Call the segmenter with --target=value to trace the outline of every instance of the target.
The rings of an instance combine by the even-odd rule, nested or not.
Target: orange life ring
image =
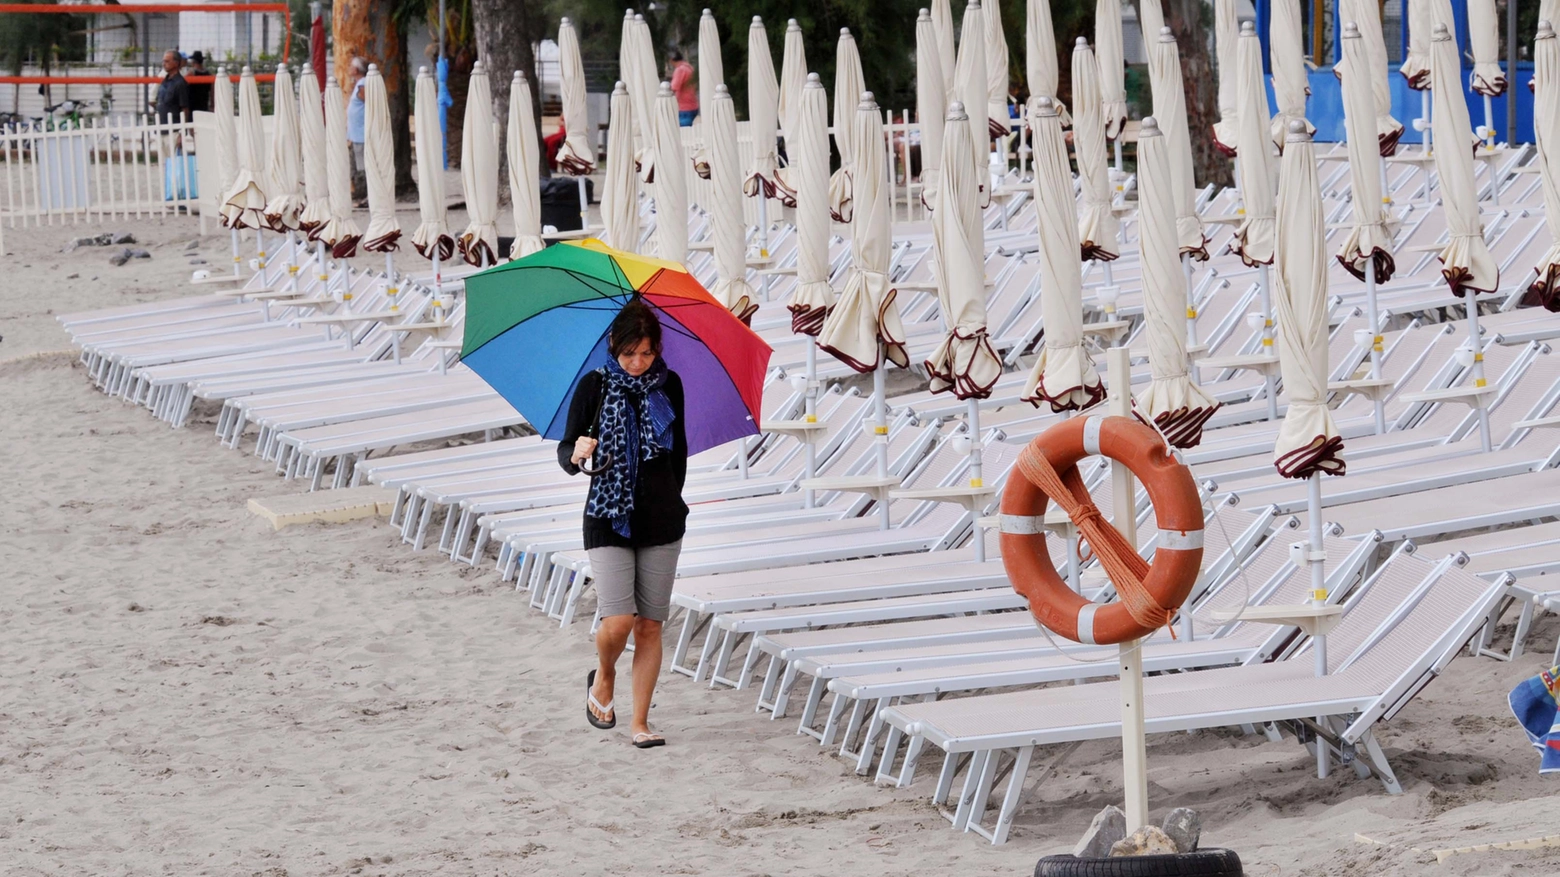
[[[1203,550],[1203,510],[1197,488],[1188,468],[1168,453],[1164,440],[1151,428],[1127,417],[1082,416],[1057,424],[1033,440],[1023,451],[1005,487],[1000,508],[1000,539],[1005,569],[1016,592],[1025,597],[1037,622],[1071,640],[1087,644],[1114,644],[1141,638],[1167,623],[1190,592],[1199,574]],[[1098,454],[1125,465],[1144,486],[1155,511],[1158,536],[1152,563],[1146,563],[1093,504],[1075,465],[1081,460]],[[1056,569],[1047,549],[1044,523],[1047,505],[1052,498],[1067,510],[1117,586],[1118,600],[1108,603],[1093,603],[1073,591]]]

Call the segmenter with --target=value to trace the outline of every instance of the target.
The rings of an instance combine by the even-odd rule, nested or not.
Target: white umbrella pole
[[[1140,641],[1132,640],[1119,644],[1119,665],[1122,726],[1124,808],[1129,833],[1147,824],[1148,803],[1143,693]],[[1135,495],[1135,486],[1132,474],[1125,466],[1113,461],[1110,466],[1114,508],[1113,525],[1133,547],[1137,545]],[[1107,350],[1107,370],[1111,416],[1131,417],[1130,370],[1130,353],[1124,346]]]
[[[879,479],[887,477],[888,461],[888,440],[886,396],[886,348],[880,341],[878,351],[878,364],[873,374],[874,428],[874,443],[876,459],[876,473]],[[887,498],[881,500],[881,528],[886,530],[891,526]]]
[[[1182,254],[1181,262],[1186,293],[1187,308],[1186,313],[1186,341],[1188,348],[1188,365],[1189,375],[1192,383],[1200,385],[1200,371],[1195,364],[1196,354],[1191,350],[1197,343],[1196,307],[1193,300],[1192,275],[1190,255]]]
[[[230,231],[233,265],[233,274],[238,277],[241,273],[241,261],[239,237],[239,232],[237,227],[231,227]]]
[[[1376,295],[1376,274],[1374,256],[1366,259],[1366,279],[1367,313],[1371,338],[1370,359],[1372,380],[1379,380],[1381,376],[1382,339]],[[1383,434],[1386,430],[1384,415],[1384,403],[1379,392],[1374,392],[1374,413],[1376,434]]]
[[[1311,474],[1308,485],[1309,550],[1307,559],[1310,570],[1312,590],[1310,603],[1315,604],[1325,602],[1327,598],[1324,562],[1325,556],[1322,545],[1321,498],[1321,471]],[[1315,636],[1313,642],[1314,664],[1316,676],[1327,676],[1326,636]],[[1316,741],[1316,761],[1318,778],[1326,778],[1329,771],[1329,758],[1326,742],[1318,737]],[[1318,718],[1318,725],[1325,728],[1325,718]]]
[[[256,230],[256,240],[258,264],[258,270],[263,273],[266,268],[266,262],[267,256],[263,239],[263,230],[257,227]]]
[[[969,485],[973,488],[983,488],[982,455],[979,408],[979,400],[973,397],[967,400],[967,424],[971,441],[969,471]],[[974,549],[975,559],[983,563],[986,559],[984,539],[984,532],[977,526],[975,536]]]
[[[399,288],[396,284],[397,277],[393,263],[392,253],[388,251],[385,254],[386,282],[387,286],[386,291],[388,299],[389,309],[393,312],[399,312],[398,299]]]
[[[434,299],[435,321],[442,322],[445,316],[438,244],[436,240],[431,248],[431,270],[434,282]],[[438,356],[439,371],[441,375],[447,373],[446,353],[441,350]]]
[[[812,423],[818,421],[816,408],[818,391],[817,380],[817,342],[815,337],[810,339],[807,346],[806,369],[805,422]],[[813,479],[816,475],[816,442],[810,435],[805,444],[806,463],[806,479]],[[815,495],[813,490],[809,489],[804,492],[804,507],[809,509],[814,507]]]
[[[758,235],[760,262],[768,263],[769,255],[768,239],[769,231],[769,224],[767,220],[767,198],[760,185],[757,208],[758,216]],[[770,280],[771,274],[763,273],[761,280],[762,301],[769,302]]]
[[[1487,95],[1483,95],[1484,122],[1484,133],[1487,146],[1492,147],[1495,145],[1495,130],[1493,124],[1492,99]]]
[[[1273,316],[1271,294],[1270,265],[1259,264],[1259,284],[1261,299],[1263,323],[1261,339],[1263,356],[1274,356]],[[1278,416],[1276,397],[1275,378],[1270,369],[1264,371],[1264,382],[1268,420],[1275,420]]]
[[[1423,142],[1423,154],[1427,157],[1432,154],[1431,104],[1432,100],[1430,90],[1422,90],[1421,95],[1421,117],[1419,121],[1424,125],[1422,132]],[[1424,164],[1424,187],[1425,203],[1428,208],[1432,204],[1431,193],[1431,175],[1434,167],[1427,160]]]
[[[1118,180],[1124,172],[1122,136],[1118,136],[1113,142],[1114,162],[1114,167]]]
[[[588,216],[588,198],[586,176],[577,177],[580,212],[581,230],[585,229],[589,227]]]
[[[286,236],[286,243],[288,255],[287,268],[289,279],[289,291],[294,293],[298,292],[298,275],[299,271],[298,244],[294,233],[290,228]]]
[[[1470,346],[1473,356],[1472,368],[1475,387],[1483,389],[1487,384],[1484,372],[1482,348],[1478,320],[1478,308],[1474,293],[1467,290],[1466,303]],[[1487,410],[1481,399],[1475,404],[1478,412],[1481,443],[1482,450],[1487,454],[1491,449],[1491,436]]]
[[[318,266],[317,280],[320,286],[320,295],[330,295],[329,277],[323,241],[316,240],[316,259]]]

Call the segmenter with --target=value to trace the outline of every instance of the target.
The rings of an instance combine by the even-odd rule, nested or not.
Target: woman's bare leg
[[[632,664],[633,712],[630,731],[635,734],[650,733],[648,717],[663,657],[662,635],[664,622],[642,618],[638,618],[633,625],[635,648]]]
[[[595,638],[598,653],[599,665],[595,685],[592,693],[598,703],[606,705],[614,701],[616,664],[626,647],[629,635],[636,627],[637,615],[616,615],[602,619]],[[612,717],[592,708],[591,712],[604,721]]]

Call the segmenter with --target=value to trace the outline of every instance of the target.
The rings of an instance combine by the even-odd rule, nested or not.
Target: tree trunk
[[[410,83],[405,35],[392,18],[393,5],[379,0],[337,0],[333,5],[334,74],[345,90],[351,58],[359,56],[378,66],[385,83],[390,111],[395,160],[395,186],[398,196],[415,193],[410,132]]]
[[[523,71],[530,86],[534,125],[541,142],[539,76],[533,46],[548,34],[548,21],[544,0],[471,0],[471,4],[478,56],[488,71],[494,103],[493,114],[501,132],[507,130],[509,94],[514,70]],[[539,175],[544,178],[550,175],[546,157],[543,153],[539,158]],[[502,177],[507,167],[506,150],[499,150]]]
[[[1212,6],[1205,0],[1163,0],[1164,18],[1176,41],[1181,60],[1181,67],[1196,182],[1199,187],[1212,182],[1220,186],[1233,186],[1231,162],[1214,147],[1211,128],[1218,118],[1217,83],[1211,52]],[[1132,0],[1141,22],[1141,4],[1161,0]],[[1158,35],[1143,34],[1145,44],[1151,45]]]

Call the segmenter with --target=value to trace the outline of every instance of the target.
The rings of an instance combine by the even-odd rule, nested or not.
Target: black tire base
[[[1233,850],[1210,848],[1182,854],[1162,854],[1126,857],[1098,858],[1080,858],[1069,855],[1056,855],[1043,857],[1038,861],[1034,871],[1035,877],[1243,877],[1242,865],[1237,854]]]

